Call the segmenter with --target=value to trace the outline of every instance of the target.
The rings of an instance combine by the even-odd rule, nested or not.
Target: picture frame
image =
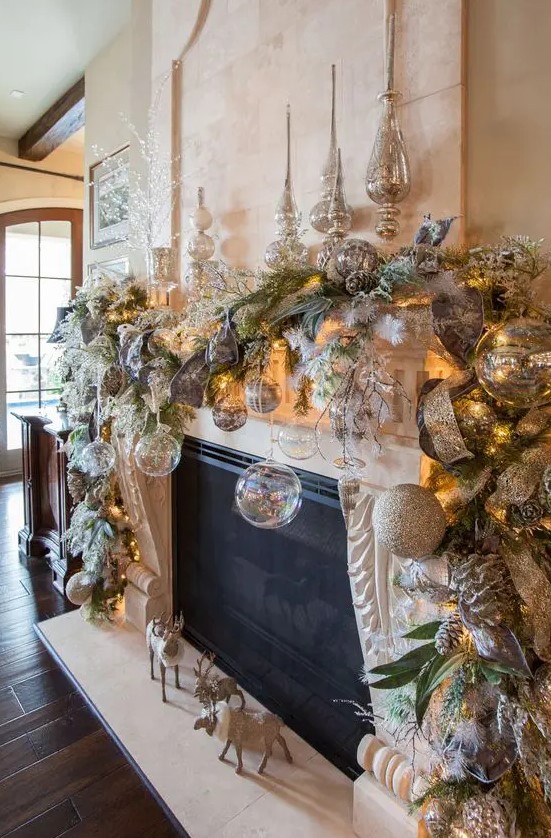
[[[87,265],[87,277],[89,282],[95,282],[104,274],[116,279],[120,279],[121,281],[130,275],[130,261],[128,256],[123,256],[103,261],[95,261]]]
[[[129,227],[129,146],[127,145],[90,167],[89,175],[90,243],[91,249],[99,249],[127,239]]]

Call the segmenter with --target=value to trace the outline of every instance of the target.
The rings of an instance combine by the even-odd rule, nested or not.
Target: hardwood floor
[[[67,611],[71,607],[52,586],[50,572],[44,560],[31,559],[20,562],[17,550],[17,533],[23,522],[22,494],[19,482],[0,484],[0,835],[12,838],[112,838],[169,838],[186,834],[173,826],[159,805],[67,678],[36,637],[32,624]]]

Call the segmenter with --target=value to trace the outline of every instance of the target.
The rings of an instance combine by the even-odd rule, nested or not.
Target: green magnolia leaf
[[[397,660],[383,665],[378,666],[369,671],[375,675],[392,675],[401,672],[411,671],[420,672],[421,668],[435,655],[435,648],[434,643],[427,643],[412,650]]]
[[[499,684],[501,680],[501,674],[497,670],[484,664],[480,663],[480,669],[483,675],[490,684],[495,685]]]
[[[417,683],[415,706],[417,725],[421,727],[423,719],[433,693],[438,686],[464,663],[466,656],[464,652],[459,652],[449,657],[444,657],[441,655],[437,654],[433,661],[424,669]]]
[[[403,635],[403,639],[415,639],[420,640],[429,639],[433,639],[442,623],[439,621],[431,621],[433,622],[426,623],[417,627],[411,631]]]
[[[414,680],[418,674],[418,670],[406,670],[408,671],[397,672],[397,673],[370,684],[370,689],[374,688],[379,689],[395,689],[404,686]]]

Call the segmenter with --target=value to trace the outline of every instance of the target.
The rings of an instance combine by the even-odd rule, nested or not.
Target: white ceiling
[[[0,0],[0,137],[18,138],[68,89],[82,76],[87,65],[123,28],[130,15],[131,0]],[[9,95],[13,89],[25,91],[25,97],[17,100]]]

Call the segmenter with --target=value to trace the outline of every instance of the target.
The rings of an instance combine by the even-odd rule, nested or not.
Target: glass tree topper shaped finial
[[[292,185],[291,166],[291,121],[290,106],[287,104],[286,115],[286,137],[287,141],[286,172],[283,191],[277,206],[275,216],[276,227],[279,237],[266,248],[265,255],[265,261],[269,268],[275,268],[287,264],[305,264],[308,256],[307,248],[300,240],[300,229],[301,216],[298,210]]]
[[[411,185],[409,164],[407,151],[397,116],[397,104],[400,94],[394,90],[395,28],[395,14],[391,13],[385,20],[386,44],[385,90],[378,97],[382,104],[382,114],[366,175],[366,190],[369,197],[381,207],[378,211],[379,219],[376,228],[377,234],[385,240],[390,240],[398,234],[400,227],[397,217],[401,212],[396,205],[408,195]]]

